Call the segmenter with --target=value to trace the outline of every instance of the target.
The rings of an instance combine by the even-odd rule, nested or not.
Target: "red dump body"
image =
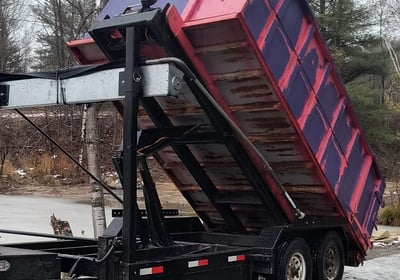
[[[166,14],[170,28],[201,79],[219,105],[246,135],[270,164],[286,190],[306,216],[326,220],[343,217],[350,242],[364,252],[370,245],[369,239],[375,224],[385,185],[369,147],[360,129],[345,89],[305,0],[171,0],[172,7]],[[277,224],[273,212],[262,206],[257,193],[243,174],[229,151],[222,144],[187,145],[189,149],[215,186],[217,203],[222,204],[241,222],[248,233],[258,233],[264,226]],[[190,172],[172,148],[166,148],[155,155],[173,181],[211,231],[226,222],[215,206],[204,193]],[[188,89],[183,89],[183,93],[177,99],[157,98],[157,102],[174,125],[210,124],[204,111]],[[288,224],[295,222],[296,218],[274,179],[270,175],[259,155],[244,143],[246,151],[262,177],[266,187],[285,216]],[[72,43],[76,55],[84,62],[96,62],[105,58],[100,56],[88,57],[79,43]],[[139,118],[141,128],[154,127],[153,123],[143,110]],[[158,1],[159,7],[164,7],[166,1]]]

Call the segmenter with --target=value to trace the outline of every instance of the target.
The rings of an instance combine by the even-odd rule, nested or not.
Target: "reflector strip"
[[[244,256],[246,255],[238,255],[236,256],[229,256],[228,258],[228,262],[235,262],[244,261],[246,257]]]
[[[204,259],[200,260],[192,261],[188,262],[188,268],[192,268],[196,267],[207,266],[208,264],[208,259]]]
[[[139,275],[140,273],[140,277],[141,276],[147,275],[160,274],[164,272],[164,268],[163,266],[160,266],[156,267],[146,268],[140,269]]]

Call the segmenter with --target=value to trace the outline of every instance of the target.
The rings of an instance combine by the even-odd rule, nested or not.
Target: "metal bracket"
[[[9,100],[9,92],[10,86],[8,85],[0,85],[0,106],[8,106]]]
[[[178,69],[172,64],[165,63],[163,64],[147,65],[141,67],[143,88],[143,97],[157,97],[170,96],[177,97],[182,86],[184,73]],[[124,90],[126,82],[124,72],[119,73],[119,82],[120,86],[119,95],[124,95]]]

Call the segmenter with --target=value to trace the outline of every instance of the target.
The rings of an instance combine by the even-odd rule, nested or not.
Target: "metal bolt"
[[[133,73],[133,80],[137,83],[141,82],[142,78],[142,76],[138,73],[134,72],[136,73]]]
[[[182,88],[182,79],[176,76],[172,77],[172,80],[171,80],[173,88],[178,91],[179,90]]]

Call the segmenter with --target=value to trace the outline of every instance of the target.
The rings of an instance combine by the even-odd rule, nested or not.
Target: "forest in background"
[[[398,186],[400,179],[400,64],[398,56],[400,52],[400,0],[310,0],[309,3],[314,12],[324,38],[344,82],[367,138],[380,164],[381,169],[387,179]],[[45,0],[41,1],[17,0],[0,0],[0,72],[12,72],[41,71],[69,67],[76,64],[66,46],[67,42],[82,37],[98,13],[98,3],[94,0]],[[73,183],[89,180],[67,158],[27,123],[15,116],[13,111],[1,111],[0,142],[0,172],[8,185],[10,179],[25,183],[47,183],[40,181],[47,177],[50,181]],[[74,157],[86,162],[87,137],[82,132],[82,126],[87,113],[94,114],[97,120],[98,136],[93,141],[99,144],[100,170],[101,175],[112,170],[111,157],[119,147],[122,134],[121,118],[112,104],[91,105],[77,105],[42,108],[34,110],[23,110],[52,137],[66,148]]]

